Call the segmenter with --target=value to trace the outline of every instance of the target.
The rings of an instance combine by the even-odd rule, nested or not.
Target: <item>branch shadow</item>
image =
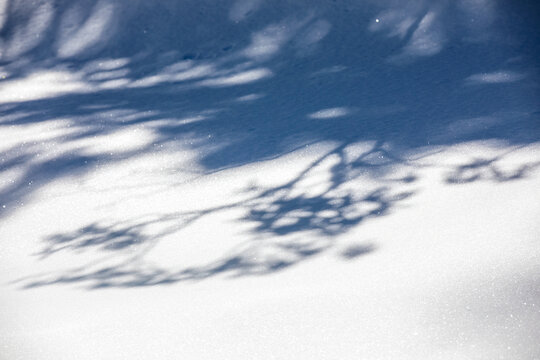
[[[335,238],[372,219],[388,215],[415,192],[416,169],[398,182],[412,187],[408,192],[384,181],[384,175],[394,167],[409,163],[403,155],[431,147],[446,147],[470,141],[499,140],[511,145],[536,144],[540,137],[537,72],[525,62],[539,45],[532,42],[526,53],[506,43],[463,41],[464,25],[440,13],[433,28],[421,28],[432,12],[430,6],[405,14],[415,19],[402,37],[396,35],[393,23],[378,31],[374,5],[344,7],[328,2],[314,10],[284,3],[261,5],[261,10],[236,23],[225,16],[230,9],[228,4],[208,1],[166,1],[157,3],[120,1],[43,1],[39,8],[24,12],[21,3],[10,1],[6,11],[9,16],[0,31],[2,42],[0,97],[0,131],[4,132],[0,172],[6,179],[0,188],[0,220],[18,213],[39,190],[62,180],[81,177],[147,154],[161,154],[164,148],[179,156],[186,149],[197,153],[196,163],[205,174],[279,157],[304,147],[325,142],[336,143],[336,148],[319,158],[288,183],[271,188],[251,190],[248,200],[193,212],[177,212],[120,222],[90,222],[79,230],[49,236],[38,255],[43,259],[61,253],[94,251],[130,255],[115,265],[93,264],[59,274],[45,275],[26,282],[27,288],[62,283],[83,283],[93,288],[143,286],[198,280],[225,274],[234,276],[272,274],[318,255],[335,245]],[[221,258],[197,267],[167,269],[146,263],[143,256],[165,236],[180,236],[182,230],[200,218],[229,209],[242,209],[245,215],[236,220],[252,224],[251,241]],[[501,157],[474,160],[451,169],[445,182],[453,184],[486,180],[504,182],[525,178],[539,163],[526,163],[507,171],[497,165]],[[502,54],[525,57],[520,64],[523,73],[506,82],[498,76],[472,76],[481,82],[475,86],[466,85],[471,72],[492,72],[493,68],[509,64]],[[323,191],[297,191],[302,181],[329,159],[337,159],[329,170],[330,181]],[[373,190],[345,187],[361,176],[368,176],[380,183]],[[523,33],[532,24],[515,22],[507,26],[512,35],[529,42]],[[351,157],[345,150],[356,143],[374,143],[373,148]],[[20,37],[39,21],[43,26],[41,37]],[[410,53],[415,43],[434,45],[430,53]],[[350,259],[376,249],[370,247],[343,256]],[[395,64],[396,54],[407,55],[407,63]],[[153,234],[148,228],[158,223],[165,229]],[[372,24],[360,32],[355,24]],[[446,26],[448,38],[437,36]],[[131,136],[137,132],[142,135],[134,141]]]
[[[526,178],[529,173],[540,166],[540,161],[527,162],[522,164],[514,165],[512,169],[503,169],[496,163],[501,160],[504,156],[498,156],[493,158],[488,158],[474,159],[467,163],[455,167],[447,176],[445,180],[447,184],[462,184],[480,181],[491,181],[501,183],[518,180]]]
[[[310,187],[304,188],[298,185],[312,175],[326,160],[339,154],[341,158],[335,163],[359,166],[360,161],[345,161],[344,148],[340,146],[319,157],[291,181],[279,186],[267,188],[260,186],[245,190],[251,196],[239,202],[192,212],[178,212],[110,224],[92,223],[73,232],[55,234],[44,239],[44,248],[35,255],[45,258],[63,252],[83,253],[93,251],[104,254],[105,263],[93,263],[58,273],[38,275],[17,280],[25,288],[33,288],[56,284],[79,284],[91,289],[110,287],[133,287],[166,284],[188,281],[198,281],[218,276],[233,278],[273,274],[309,260],[338,245],[338,236],[347,232],[359,224],[370,219],[388,215],[402,201],[414,195],[414,191],[397,192],[390,187],[379,187],[361,196],[357,192],[342,187],[350,182],[350,177],[340,173],[345,170],[339,166],[331,167],[332,175],[326,189],[318,194],[308,194]],[[161,267],[146,261],[145,257],[166,235],[181,238],[183,230],[196,221],[206,216],[230,209],[241,209],[245,216],[237,218],[237,222],[253,224],[247,234],[249,239],[209,263],[195,266]],[[361,248],[347,250],[343,257],[350,259],[371,253],[377,247],[371,245]],[[111,266],[106,255],[115,251],[124,255],[121,261],[117,261]],[[163,230],[148,232],[146,228],[156,224],[164,225]],[[367,151],[357,158],[364,157],[374,149]],[[411,183],[408,179],[403,183]]]

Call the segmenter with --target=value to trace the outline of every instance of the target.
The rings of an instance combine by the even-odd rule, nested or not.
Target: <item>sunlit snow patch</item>
[[[316,112],[309,115],[310,118],[317,119],[324,119],[341,117],[346,116],[350,114],[350,112],[347,108],[341,107],[334,107],[336,108],[331,108],[320,110]]]
[[[430,11],[423,17],[415,31],[413,33],[409,41],[398,55],[390,57],[388,61],[399,63],[411,59],[424,56],[432,56],[438,53],[443,49],[444,37],[438,18],[438,12]]]
[[[112,19],[114,18],[115,8],[114,4],[109,3],[105,1],[99,1],[95,6],[91,15],[80,25],[82,18],[81,9],[77,7],[73,7],[68,10],[62,20],[60,26],[59,40],[57,46],[57,53],[59,57],[66,58],[79,55],[94,46],[101,45],[111,34]]]
[[[524,79],[525,75],[516,72],[510,71],[498,71],[496,72],[475,74],[470,76],[465,81],[470,84],[485,84],[508,83],[514,82]]]
[[[7,15],[8,15],[7,11],[8,7],[8,2],[6,1],[1,1],[0,4],[0,30],[2,30],[2,29],[6,23],[7,19]]]
[[[267,60],[271,57],[276,55],[283,47],[295,34],[298,30],[304,26],[309,19],[309,16],[308,18],[298,21],[283,22],[270,25],[260,31],[254,33],[251,37],[251,43],[240,53],[249,59],[258,61]],[[316,33],[310,36],[319,36]],[[322,23],[324,31],[325,23]]]
[[[327,67],[320,70],[316,71],[311,74],[311,76],[315,76],[332,74],[341,72],[347,69],[347,67],[342,65],[334,65],[336,66]]]
[[[241,96],[235,99],[235,101],[240,102],[249,102],[257,100],[265,96],[262,94],[253,93],[247,95]]]
[[[52,23],[54,12],[53,6],[48,2],[42,2],[42,4],[35,4],[27,10],[27,14],[32,10],[31,15],[23,14],[19,21],[15,23],[13,33],[5,44],[5,49],[3,47],[4,33],[0,41],[0,57],[4,60],[11,60],[19,58],[20,56],[38,46],[41,40],[42,35]],[[13,4],[7,5],[9,1],[0,1],[0,27],[6,23],[4,8],[9,9]],[[23,20],[26,16],[26,21]]]
[[[0,102],[28,101],[49,98],[75,92],[82,93],[92,91],[92,87],[81,80],[79,75],[65,71],[57,70],[51,71],[42,71],[33,73],[26,77],[21,79],[7,81],[0,84]]]
[[[441,34],[436,22],[437,14],[433,12],[430,12],[424,16],[415,32],[413,34],[411,40],[405,49],[406,53],[413,55],[423,56],[432,55],[438,53],[442,48],[441,42],[442,38]]]
[[[103,71],[110,71],[117,70],[126,66],[129,64],[130,60],[129,58],[103,58],[95,60],[89,62],[84,66],[83,70],[88,73],[98,72]]]
[[[155,136],[152,130],[147,129],[140,127],[142,128],[131,128],[121,129],[111,133],[92,137],[85,138],[73,142],[70,146],[77,148],[81,148],[85,155],[91,155],[112,154],[127,153],[146,148],[155,140]]]
[[[215,87],[222,87],[231,86],[249,83],[257,81],[264,78],[270,77],[273,73],[269,69],[263,68],[254,69],[228,76],[221,77],[217,78],[204,80],[198,83],[202,86]]]
[[[167,67],[160,73],[144,77],[133,82],[128,86],[137,88],[140,87],[149,87],[159,85],[165,83],[182,82],[202,78],[211,74],[216,70],[212,64],[204,64],[196,66],[192,66],[192,63],[180,62]]]
[[[244,51],[245,56],[249,58],[256,59],[273,55],[278,52],[283,44],[288,40],[289,36],[284,28],[276,25],[267,27],[263,31],[253,34],[251,43]]]

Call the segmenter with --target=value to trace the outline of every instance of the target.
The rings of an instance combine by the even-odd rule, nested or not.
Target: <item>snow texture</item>
[[[535,2],[500,2],[488,0],[414,1],[125,0],[0,0],[0,359],[500,359],[540,359],[540,221],[540,126],[537,23]]]

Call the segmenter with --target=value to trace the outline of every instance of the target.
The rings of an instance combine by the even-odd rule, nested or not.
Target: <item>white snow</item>
[[[472,84],[485,84],[508,83],[515,82],[523,79],[526,75],[511,71],[496,71],[498,72],[475,74],[470,76],[465,80]]]
[[[2,79],[0,83],[0,359],[116,359],[538,359],[540,331],[540,141],[534,49],[518,49],[500,38],[527,39],[534,36],[525,16],[521,23],[506,23],[507,5],[481,0],[452,2],[326,1],[143,2],[57,2],[46,0],[29,13],[22,2],[0,8]],[[35,24],[42,39],[20,39]]]
[[[73,92],[88,92],[88,86],[75,74],[65,71],[42,71],[33,73],[22,79],[12,80],[8,80],[0,84],[0,99],[2,102],[25,101],[49,98]]]
[[[348,115],[350,112],[347,108],[341,107],[335,107],[337,108],[332,108],[320,110],[314,113],[309,115],[310,118],[319,119],[323,119],[341,117]]]

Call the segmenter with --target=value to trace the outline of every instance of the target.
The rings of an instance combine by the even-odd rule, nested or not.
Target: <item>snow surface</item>
[[[536,5],[531,2],[499,2],[487,0],[431,1],[304,1],[266,0],[107,1],[13,0],[0,2],[0,359],[540,359],[540,123]]]

